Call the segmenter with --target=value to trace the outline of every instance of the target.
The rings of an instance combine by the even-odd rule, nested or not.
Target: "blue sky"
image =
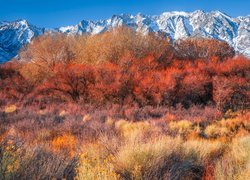
[[[166,11],[193,11],[199,9],[206,11],[217,10],[224,12],[233,17],[250,14],[250,0],[0,0],[0,20],[6,20],[10,21],[18,19],[26,19],[33,24],[42,27],[47,27],[51,28],[69,25],[73,25],[84,19],[96,20],[108,18],[114,14],[128,13],[132,14],[136,14],[140,12],[144,14],[148,14],[152,15],[159,14]]]

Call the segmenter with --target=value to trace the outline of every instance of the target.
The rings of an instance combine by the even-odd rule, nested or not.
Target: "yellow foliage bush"
[[[248,128],[250,124],[247,120],[241,118],[235,117],[236,118],[224,119],[220,121],[220,125],[223,127],[227,127],[230,131],[235,132],[240,128],[244,127],[244,128],[248,129]]]
[[[80,155],[80,158],[79,163],[77,169],[77,174],[76,179],[80,179],[78,180],[85,179],[105,180],[116,180],[120,179],[120,176],[114,171],[114,167],[112,163],[113,159],[112,155],[108,157],[103,160],[102,160],[97,157],[95,158],[89,157],[87,153],[84,153]]]
[[[176,132],[181,135],[186,135],[192,131],[193,129],[193,123],[189,121],[185,120],[181,120],[183,121],[173,121],[169,123],[169,126],[170,130]]]
[[[92,179],[103,180],[101,179],[108,180],[116,180],[120,179],[120,176],[115,171],[113,163],[114,161],[114,157],[109,153],[105,147],[97,142],[96,143],[92,143],[86,144],[83,148],[84,153],[80,153],[80,156],[77,167],[77,174],[76,179]]]
[[[218,125],[215,124],[211,124],[213,125],[208,125],[210,126],[206,127],[205,132],[207,136],[208,134],[208,137],[213,138],[215,138],[221,136],[226,136],[230,134],[230,130],[226,127],[222,127]]]
[[[15,174],[18,170],[19,169],[21,164],[20,163],[21,158],[20,153],[20,149],[14,144],[12,140],[8,140],[6,146],[2,147],[1,148],[0,165],[0,179],[13,179]]]
[[[244,130],[248,131],[250,126],[248,121],[237,117],[235,118],[227,119],[223,119],[220,121],[214,123],[206,127],[205,132],[210,138],[225,137],[229,137],[234,136],[240,131]]]
[[[152,134],[158,131],[157,127],[156,127],[149,123],[145,122],[134,122],[134,123],[126,121],[127,120],[120,120],[115,123],[115,125],[116,129],[120,131],[124,137],[128,140],[133,140],[137,138],[143,138],[141,137],[147,134]]]

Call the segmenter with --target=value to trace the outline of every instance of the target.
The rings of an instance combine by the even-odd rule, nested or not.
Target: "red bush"
[[[89,95],[90,89],[94,86],[95,80],[95,74],[93,69],[89,66],[77,64],[70,64],[66,65],[62,64],[57,64],[54,68],[52,77],[45,81],[39,89],[39,91],[44,93],[45,92],[52,95],[57,95],[59,94],[65,97],[69,97],[73,100],[76,101],[80,99],[80,98],[84,100],[84,101],[88,101],[89,99],[90,93]]]
[[[28,94],[33,90],[33,86],[29,82],[25,80],[18,70],[21,65],[17,62],[13,61],[5,64],[0,67],[0,96],[2,96],[17,100],[21,100]]]
[[[250,108],[250,95],[249,91],[250,83],[246,78],[243,78],[235,76],[231,76],[230,78],[223,76],[217,76],[213,78],[213,99],[219,107],[223,109],[224,110],[231,109],[235,110],[240,109]]]
[[[221,75],[228,76],[232,75],[236,76],[249,78],[250,70],[250,63],[249,59],[240,56],[235,58],[229,59],[221,63],[217,66],[217,73]]]
[[[118,102],[119,101],[118,96],[119,90],[121,86],[121,81],[120,83],[121,78],[120,67],[114,64],[108,63],[96,68],[96,81],[94,89],[92,89],[92,98],[95,99],[96,102],[100,102],[104,103],[106,101],[114,102]]]
[[[139,81],[135,88],[134,92],[135,96],[139,101],[142,105],[159,105],[163,102],[167,104],[173,94],[176,84],[176,82],[174,78],[169,75],[166,71],[150,71],[146,73],[148,74],[142,74]]]

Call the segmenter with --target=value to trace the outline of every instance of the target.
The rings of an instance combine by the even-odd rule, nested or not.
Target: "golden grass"
[[[123,174],[129,174],[129,176],[133,179],[141,179],[146,172],[154,165],[157,164],[158,161],[167,157],[174,153],[180,149],[181,140],[180,138],[160,137],[159,137],[155,139],[152,139],[146,142],[141,141],[143,142],[137,140],[136,142],[127,142],[122,146],[120,148],[118,152],[115,156],[116,160],[115,165],[116,163],[117,170]]]
[[[96,139],[88,140],[83,140],[68,129],[66,132],[57,131],[46,127],[39,129],[35,132],[31,142],[25,144],[25,148],[33,146],[40,146],[47,151],[55,155],[61,155],[69,159],[77,158],[76,173],[76,179],[104,179],[108,180],[127,179],[170,179],[174,177],[181,179],[192,179],[196,178],[211,179],[235,179],[243,180],[248,179],[250,170],[250,146],[249,123],[245,118],[239,117],[234,117],[215,121],[205,126],[185,120],[166,122],[164,132],[163,127],[149,121],[131,122],[124,120],[116,120],[109,118],[102,124],[108,128],[113,128],[111,133],[101,133]],[[13,166],[19,167],[19,159],[20,153],[11,150],[14,142],[10,141],[3,150],[5,156],[11,160],[10,165],[5,158],[1,165],[5,168],[4,173],[9,177],[16,173],[16,169]],[[25,138],[21,129],[16,128],[13,126],[2,134],[1,143],[8,137],[14,137]],[[92,117],[86,114],[84,122],[88,122]]]
[[[143,136],[147,134],[152,134],[158,131],[157,127],[156,127],[151,124],[147,122],[134,122],[134,123],[126,121],[127,120],[120,120],[115,123],[115,128],[120,131],[123,136],[128,140],[133,140],[137,138],[141,138]]]
[[[98,159],[98,163],[89,163],[92,165],[90,169],[95,172],[94,174],[99,174],[98,179],[101,175],[97,170],[98,168],[105,172],[103,177],[107,179],[109,173],[115,175],[115,178],[123,177],[129,179],[151,179],[155,176],[163,178],[163,174],[167,174],[167,176],[175,175],[179,172],[178,177],[183,178],[187,175],[185,171],[195,168],[206,168],[211,166],[212,170],[210,176],[219,179],[227,179],[234,176],[234,179],[246,179],[249,174],[249,166],[250,156],[249,141],[250,137],[244,128],[248,125],[243,126],[239,126],[243,120],[230,119],[212,123],[203,129],[197,124],[187,121],[170,121],[169,126],[170,130],[177,133],[177,138],[162,134],[160,128],[148,122],[129,122],[125,120],[114,121],[110,117],[106,122],[106,124],[115,126],[122,136],[118,137],[114,136],[110,139],[101,140],[101,143],[93,144],[85,149],[92,159]],[[81,172],[86,172],[86,163],[84,160],[85,165],[78,164]],[[241,129],[246,133],[242,138],[236,136]],[[111,156],[112,158],[109,165],[105,165],[104,160]],[[209,138],[205,139],[199,136],[199,133],[206,133]],[[168,167],[165,173],[161,170],[166,166]],[[176,171],[176,166],[182,167],[183,169]],[[232,142],[226,136],[232,136]],[[187,176],[193,177],[196,174],[192,174]],[[222,141],[222,137],[227,139]],[[108,168],[112,166],[112,171]],[[112,179],[111,175],[109,178]]]
[[[246,136],[246,137],[234,139],[227,153],[225,153],[221,160],[219,160],[216,164],[215,173],[216,179],[240,179],[244,180],[249,178],[250,168],[249,166],[250,162],[250,136]]]
[[[224,151],[226,148],[227,147],[226,144],[217,140],[213,141],[203,140],[187,140],[183,145],[183,149],[185,156],[194,160],[195,162],[201,164],[199,165],[204,165],[210,161],[220,157],[224,152]]]
[[[181,120],[183,121],[173,121],[169,123],[169,126],[170,130],[176,132],[181,135],[186,135],[192,131],[193,129],[193,123],[189,121],[185,120]]]

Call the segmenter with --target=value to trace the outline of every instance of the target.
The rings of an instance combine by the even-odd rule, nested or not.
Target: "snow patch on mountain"
[[[234,47],[236,51],[250,57],[250,16],[233,18],[219,11],[206,12],[199,10],[192,12],[180,12],[176,11],[163,13],[159,15],[150,16],[141,14],[133,15],[128,14],[114,15],[110,19],[96,21],[84,20],[73,26],[69,26],[52,29],[39,28],[29,24],[26,20],[20,20],[12,22],[8,22],[4,21],[0,22],[0,62],[6,61],[16,56],[20,48],[25,44],[29,43],[33,38],[46,32],[60,32],[73,35],[92,34],[98,34],[109,30],[116,27],[125,25],[143,33],[146,34],[150,32],[157,32],[164,33],[173,40],[191,37],[201,37],[219,39],[227,42]]]
[[[5,21],[0,23],[0,63],[4,62],[9,60],[17,55],[20,48],[24,45],[31,42],[31,40],[35,37],[44,33],[44,29],[42,28],[38,28],[34,26],[29,24],[26,20],[16,20],[18,21],[11,22],[7,22]]]
[[[190,37],[201,37],[218,39],[224,41],[225,41],[235,48],[238,52],[250,57],[250,16],[243,17],[233,18],[226,14],[219,11],[206,12],[199,10],[192,12],[180,12],[176,11],[170,12],[165,12],[160,15],[148,16],[149,15],[138,14],[134,16],[129,14],[114,15],[110,19],[97,21],[83,21],[67,30],[61,30],[61,32],[65,32],[71,34],[96,34],[101,33],[108,30],[116,27],[125,25],[135,29],[136,30],[144,33],[153,32],[159,32],[164,33],[169,36],[174,40]]]

